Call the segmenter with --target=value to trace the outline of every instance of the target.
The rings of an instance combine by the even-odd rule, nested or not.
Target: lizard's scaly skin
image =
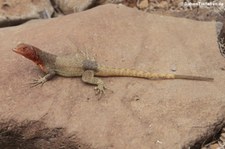
[[[106,76],[104,77],[113,76],[122,76],[127,77],[125,76],[134,77],[142,78],[153,79],[181,79],[194,80],[207,81],[211,81],[214,79],[212,78],[197,76],[184,75],[168,74],[164,74],[154,73],[142,71],[137,70],[133,69],[121,68],[114,68],[103,66],[99,66],[98,69],[99,71],[94,74],[97,76]]]
[[[137,70],[133,69],[121,68],[113,68],[105,66],[99,66],[98,69],[97,73],[96,71],[96,76],[106,76],[104,77],[113,76],[122,76],[126,77],[127,76],[131,77],[135,77],[151,79],[175,79],[174,75],[172,74],[163,74],[153,73]]]
[[[102,93],[105,89],[103,81],[101,79],[94,77],[96,76],[111,77],[109,76],[130,77],[135,77],[151,79],[183,79],[194,80],[207,81],[211,81],[214,79],[212,78],[197,76],[186,75],[166,74],[162,74],[146,72],[133,69],[119,68],[113,68],[99,65],[96,61],[88,59],[86,56],[79,53],[77,53],[74,55],[62,56],[58,56],[43,51],[33,46],[26,44],[22,43],[22,44],[17,45],[17,47],[13,49],[13,51],[31,60],[38,65],[41,70],[47,74],[34,82],[34,86],[44,83],[52,78],[56,75],[60,75],[66,77],[82,77],[82,81],[86,83],[97,85],[98,93]]]

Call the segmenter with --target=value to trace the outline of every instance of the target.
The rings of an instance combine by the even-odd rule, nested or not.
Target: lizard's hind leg
[[[82,81],[89,84],[98,85],[95,87],[96,93],[97,94],[101,95],[99,96],[101,97],[103,93],[104,95],[104,91],[106,88],[103,81],[99,78],[94,77],[94,71],[92,70],[87,70],[83,72],[82,77]]]

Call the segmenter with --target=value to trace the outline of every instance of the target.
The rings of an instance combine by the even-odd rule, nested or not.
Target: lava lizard
[[[95,60],[91,60],[87,58],[84,54],[76,53],[76,55],[58,56],[49,53],[41,50],[36,47],[26,44],[22,43],[16,46],[13,51],[29,59],[38,65],[41,70],[47,74],[31,83],[35,86],[41,84],[43,84],[54,77],[56,75],[67,77],[82,77],[83,82],[91,84],[96,85],[95,89],[97,90],[97,94],[100,93],[100,94],[104,93],[105,87],[104,82],[100,78],[94,77],[97,76],[108,77],[113,76],[113,77],[117,76],[122,77],[134,77],[150,79],[184,79],[191,80],[208,81],[212,81],[213,78],[197,76],[186,75],[168,74],[160,74],[124,68],[114,68],[105,66],[98,64]]]

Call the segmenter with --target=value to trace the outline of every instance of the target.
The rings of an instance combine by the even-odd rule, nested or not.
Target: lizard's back
[[[55,63],[55,72],[59,75],[67,77],[72,77],[81,76],[84,71],[83,66],[83,62],[86,58],[85,57],[80,55],[81,54],[77,54],[73,55],[59,56],[57,56]]]

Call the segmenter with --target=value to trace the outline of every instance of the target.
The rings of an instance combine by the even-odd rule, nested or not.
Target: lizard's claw
[[[30,83],[32,88],[33,87],[34,87],[40,84],[42,85],[47,81],[46,78],[42,77],[39,76],[39,79],[34,79],[33,82]]]
[[[94,88],[96,91],[96,95],[99,95],[99,100],[105,92],[105,89],[108,89],[103,85],[105,84],[97,84],[99,85]]]

